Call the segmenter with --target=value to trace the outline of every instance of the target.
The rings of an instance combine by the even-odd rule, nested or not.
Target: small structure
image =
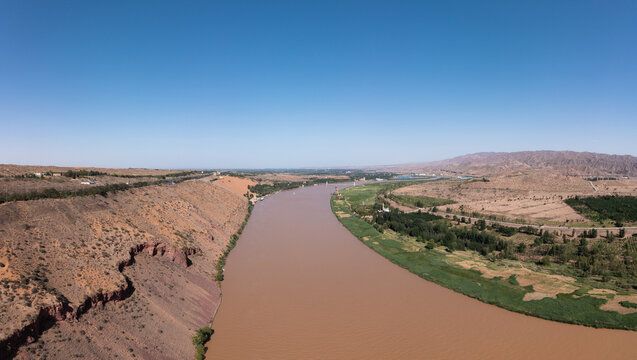
[[[90,180],[86,181],[82,181],[81,184],[84,185],[91,185],[95,184],[95,182]]]

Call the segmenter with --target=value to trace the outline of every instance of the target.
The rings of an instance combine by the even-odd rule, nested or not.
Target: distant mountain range
[[[637,176],[637,157],[629,155],[614,155],[586,152],[562,151],[523,151],[521,152],[484,152],[460,156],[446,160],[424,163],[389,166],[382,168],[405,172],[439,172],[484,175],[491,175],[516,172],[539,171],[564,175],[581,176]]]

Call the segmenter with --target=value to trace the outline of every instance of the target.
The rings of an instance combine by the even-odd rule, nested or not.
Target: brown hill
[[[491,175],[515,172],[523,172],[534,170],[563,175],[578,176],[637,176],[637,157],[629,155],[614,155],[586,152],[560,151],[523,151],[510,153],[500,152],[485,152],[466,155],[440,161],[417,164],[397,165],[391,168],[397,171],[440,172],[482,175]]]
[[[91,196],[67,199],[12,202],[0,205],[0,337],[0,358],[17,354],[19,358],[128,358],[135,354],[143,358],[192,358],[195,349],[190,340],[196,329],[208,324],[221,300],[215,277],[215,264],[233,234],[238,230],[246,215],[248,204],[245,197],[231,192],[205,179],[188,181],[175,185],[159,185],[112,193],[107,196]]]

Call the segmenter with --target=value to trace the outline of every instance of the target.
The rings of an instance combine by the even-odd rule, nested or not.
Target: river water
[[[322,185],[278,193],[257,204],[236,248],[229,254],[222,288],[224,300],[213,324],[214,333],[209,344],[207,358],[212,359],[571,359],[637,359],[637,332],[588,328],[543,320],[507,311],[478,301],[431,283],[393,264],[368,248],[346,230],[331,212],[329,201],[333,186]]]

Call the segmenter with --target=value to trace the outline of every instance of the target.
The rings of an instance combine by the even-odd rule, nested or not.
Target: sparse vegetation
[[[253,204],[250,202],[248,202],[248,212],[242,224],[236,233],[232,235],[229,243],[219,259],[216,266],[216,280],[219,282],[223,281],[224,276],[223,274],[223,270],[225,266],[227,257],[231,251],[235,247],[238,240],[242,232],[245,227],[253,209]]]

